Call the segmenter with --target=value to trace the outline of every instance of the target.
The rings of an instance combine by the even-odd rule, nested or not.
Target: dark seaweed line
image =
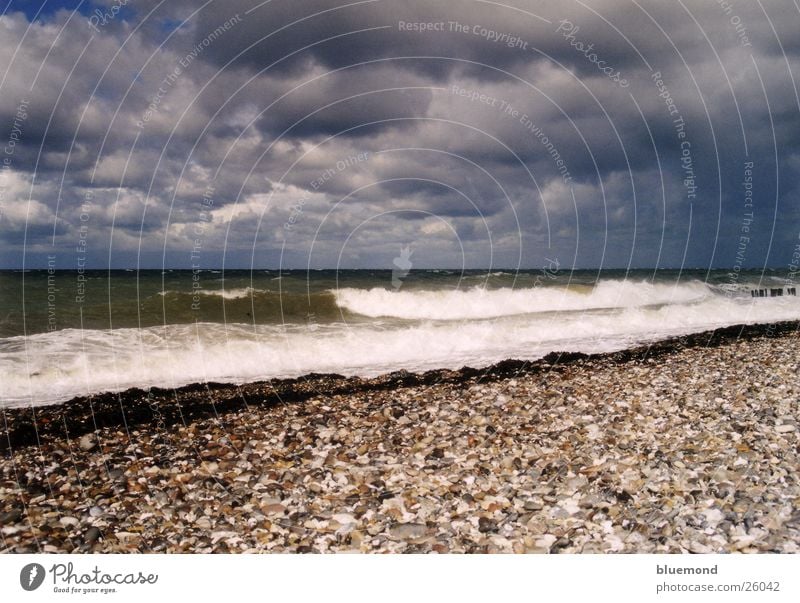
[[[239,385],[216,383],[195,383],[175,389],[151,388],[147,390],[133,388],[117,393],[108,393],[76,398],[62,404],[29,408],[4,409],[0,432],[0,450],[8,456],[14,448],[33,446],[60,438],[76,438],[100,428],[137,428],[144,425],[157,425],[159,429],[179,423],[189,423],[243,410],[252,406],[265,408],[281,403],[301,402],[312,397],[343,395],[405,387],[489,382],[521,375],[541,374],[588,363],[611,363],[620,364],[658,358],[688,348],[715,347],[743,340],[791,335],[800,332],[800,321],[787,321],[771,324],[737,325],[659,341],[622,351],[590,355],[572,352],[553,352],[536,361],[506,360],[482,369],[467,367],[457,370],[438,369],[420,373],[398,371],[370,379],[329,374],[310,374],[294,379],[276,379]]]

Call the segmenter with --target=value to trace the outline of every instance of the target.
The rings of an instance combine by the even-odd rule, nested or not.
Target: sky
[[[800,9],[794,0],[559,1],[419,0],[117,0],[113,2],[0,0],[0,268],[391,268],[399,256],[419,268],[539,268],[557,262],[561,268],[790,268],[798,263],[800,245]]]

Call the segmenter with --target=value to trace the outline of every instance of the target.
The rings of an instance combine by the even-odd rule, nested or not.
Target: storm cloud
[[[93,267],[365,267],[388,268],[402,247],[413,247],[415,267],[536,268],[557,257],[562,267],[787,267],[800,240],[800,96],[797,91],[800,15],[795,2],[691,1],[439,1],[342,0],[58,2],[12,2],[0,18],[0,261],[4,268],[41,267],[54,255],[58,268],[75,268],[81,244]]]

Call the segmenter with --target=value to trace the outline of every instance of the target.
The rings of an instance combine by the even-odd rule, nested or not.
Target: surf
[[[482,302],[447,308],[453,294],[413,293],[405,297],[412,301],[432,297],[441,304],[421,304],[420,314],[427,318],[414,321],[384,318],[361,321],[312,322],[260,325],[241,323],[200,323],[114,329],[73,329],[0,339],[0,401],[5,406],[48,404],[103,391],[119,391],[132,387],[178,387],[189,383],[210,381],[240,383],[276,377],[295,377],[317,371],[369,377],[400,369],[418,371],[439,368],[481,367],[510,358],[533,360],[556,350],[590,353],[620,350],[643,343],[732,324],[748,324],[800,319],[800,303],[798,297],[780,297],[756,300],[703,293],[699,286],[680,291],[680,303],[664,303],[677,297],[657,288],[637,299],[619,298],[624,305],[606,307],[622,292],[618,287],[610,300],[605,293],[550,292],[570,299],[577,310],[568,311],[553,298],[537,296],[540,312],[530,313],[515,301],[499,307],[501,312],[526,312],[486,318],[474,318],[475,313],[490,313],[482,292],[464,293]],[[368,294],[371,311],[388,312],[381,295]],[[413,307],[400,304],[393,309],[395,315],[409,316]],[[469,317],[463,320],[433,320],[430,315]],[[508,291],[499,291],[499,299],[509,300]],[[523,293],[526,303],[532,292]]]
[[[395,291],[382,288],[363,289],[347,288],[332,292],[339,306],[352,313],[374,318],[385,317],[420,320],[456,320],[479,319],[538,313],[589,310],[681,303],[695,303],[714,295],[710,287],[698,280],[683,284],[651,283],[644,281],[613,280],[600,282],[595,286],[556,286],[513,289],[509,288],[490,289],[476,286],[465,290],[445,290]]]

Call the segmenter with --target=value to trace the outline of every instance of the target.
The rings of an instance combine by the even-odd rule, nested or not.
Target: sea
[[[800,319],[800,297],[791,294],[795,276],[785,271],[671,270],[565,270],[553,266],[532,270],[205,270],[0,271],[0,407],[53,404],[79,396],[138,387],[177,387],[194,382],[244,382],[317,373],[372,376],[398,370],[421,371],[436,368],[482,367],[508,358],[535,359],[554,351],[607,352],[669,337],[730,325]],[[753,290],[765,292],[754,298]]]

